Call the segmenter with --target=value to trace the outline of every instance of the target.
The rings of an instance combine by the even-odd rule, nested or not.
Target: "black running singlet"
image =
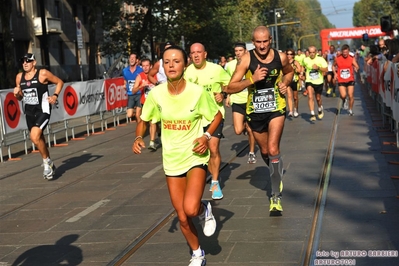
[[[23,103],[25,110],[25,114],[34,114],[38,112],[46,113],[51,114],[51,108],[50,104],[47,99],[49,95],[48,88],[48,84],[42,84],[39,80],[39,76],[40,70],[37,70],[33,78],[29,80],[25,80],[25,73],[23,73],[21,77],[20,86],[23,92]]]
[[[247,114],[256,113],[264,113],[280,111],[280,112],[286,107],[286,103],[285,99],[281,96],[279,91],[278,84],[282,79],[282,67],[281,59],[277,50],[273,49],[274,53],[274,59],[269,63],[265,64],[259,61],[255,55],[253,50],[249,50],[250,56],[250,63],[249,67],[250,71],[250,75],[254,73],[258,66],[267,68],[268,70],[267,76],[264,79],[257,82],[253,85],[248,88],[249,94],[247,106]],[[248,74],[247,72],[246,78],[249,79]]]

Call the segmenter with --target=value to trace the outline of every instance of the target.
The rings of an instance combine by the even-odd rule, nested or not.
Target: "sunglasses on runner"
[[[35,61],[32,59],[26,58],[22,58],[21,61],[21,63],[25,63],[23,62],[29,63]]]
[[[293,53],[285,53],[288,55],[293,55]]]

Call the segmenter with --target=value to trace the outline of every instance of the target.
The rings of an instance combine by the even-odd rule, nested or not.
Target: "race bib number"
[[[37,105],[39,104],[39,100],[37,90],[36,88],[31,88],[33,89],[24,89],[23,94],[24,92],[24,96],[23,98],[24,104],[33,105]]]
[[[144,96],[146,99],[148,95],[151,90],[154,86],[153,84],[150,85],[145,87],[144,90]]]
[[[315,80],[319,79],[319,72],[316,70],[312,70],[309,72],[309,76],[311,80]]]
[[[133,91],[134,83],[135,85],[135,80],[129,80],[128,83],[128,89],[131,93]]]
[[[254,109],[255,114],[256,113],[262,113],[271,112],[275,110],[276,110],[276,101],[274,92],[274,88],[264,88],[266,89],[256,90],[258,91],[253,94],[253,99],[252,97]]]
[[[350,70],[348,69],[343,69],[341,70],[340,71],[340,77],[343,79],[347,79],[351,77],[350,72]]]

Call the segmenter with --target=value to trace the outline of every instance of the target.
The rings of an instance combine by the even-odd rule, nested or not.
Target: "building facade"
[[[87,80],[88,78],[89,35],[87,31],[88,27],[87,7],[78,1],[70,0],[8,0],[12,2],[11,23],[10,27],[14,51],[6,51],[0,48],[0,53],[11,53],[14,55],[16,68],[21,69],[20,59],[26,52],[35,53],[38,67],[45,67],[65,81],[74,81]],[[97,78],[101,78],[104,71],[104,61],[96,50],[96,56]],[[96,47],[100,43],[103,33],[100,22],[96,26]],[[3,59],[4,55],[0,54]]]

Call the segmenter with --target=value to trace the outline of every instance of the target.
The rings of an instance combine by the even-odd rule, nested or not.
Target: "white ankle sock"
[[[197,257],[203,256],[202,255],[202,251],[199,245],[199,248],[197,250],[193,250],[193,254]]]

